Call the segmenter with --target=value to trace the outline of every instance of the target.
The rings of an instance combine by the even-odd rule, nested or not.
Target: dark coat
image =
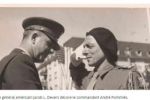
[[[9,55],[5,57],[0,61],[0,70],[2,70],[1,67],[5,65],[5,68],[6,69],[2,71],[4,72],[0,74],[2,74],[1,77],[2,84],[1,85],[1,89],[9,89],[7,90],[16,89],[14,90],[23,89],[21,90],[28,89],[42,89],[42,87],[39,77],[38,72],[33,61],[31,57],[30,57],[21,50],[19,49],[14,49]],[[7,63],[7,65],[6,66],[5,64]],[[9,59],[12,58],[11,60]]]
[[[116,65],[116,67],[110,64],[107,65],[106,64],[103,70],[98,70],[98,76],[97,74],[95,85],[93,86],[93,90],[115,90],[132,89],[140,89],[139,85],[140,85],[138,78],[140,77],[138,73],[135,71],[133,71],[130,69],[118,67]],[[82,63],[78,67],[74,67],[71,63],[70,66],[70,70],[72,78],[75,83],[75,85],[77,89],[81,89],[86,90],[89,85],[90,81],[91,81],[93,76],[95,72],[94,72],[95,70],[90,72],[85,69],[85,65]],[[101,65],[100,67],[102,67]]]

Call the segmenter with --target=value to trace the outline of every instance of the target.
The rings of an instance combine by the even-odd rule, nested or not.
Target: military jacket
[[[96,90],[115,90],[132,89],[140,89],[139,84],[140,86],[139,79],[139,73],[135,72],[137,71],[132,71],[131,69],[125,68],[120,67],[111,65],[111,64],[108,63],[101,66],[101,64],[97,70],[98,75],[96,77],[96,81],[92,87],[91,89]],[[96,71],[92,71],[90,72],[85,69],[85,64],[81,63],[78,67],[74,67],[71,63],[70,65],[70,69],[71,75],[77,89],[84,89],[82,90],[88,89],[89,83],[91,83],[92,78],[95,72]],[[99,68],[102,67],[103,66],[103,69],[101,69]]]
[[[5,57],[0,61],[0,69],[1,71],[2,70],[1,77],[1,89],[9,89],[7,90],[16,89],[14,90],[23,89],[21,90],[28,89],[42,89],[42,87],[39,77],[38,72],[33,61],[31,57],[24,53],[22,50],[18,49],[14,49],[9,55]],[[3,65],[5,69],[1,69],[2,67]],[[8,58],[12,57],[12,59],[11,60]],[[7,64],[4,64],[5,63]]]

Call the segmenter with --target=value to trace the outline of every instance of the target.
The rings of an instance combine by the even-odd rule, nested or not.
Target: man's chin
[[[94,64],[88,63],[89,67],[92,67],[93,65]]]
[[[95,63],[88,63],[89,67],[91,67],[95,66]]]

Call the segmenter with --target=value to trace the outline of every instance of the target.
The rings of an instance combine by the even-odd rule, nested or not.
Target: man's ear
[[[36,40],[38,36],[38,34],[37,33],[33,33],[31,39],[33,44],[35,44]]]

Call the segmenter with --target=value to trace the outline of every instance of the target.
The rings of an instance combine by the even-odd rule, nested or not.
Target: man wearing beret
[[[115,64],[117,60],[117,41],[115,37],[111,31],[107,29],[102,27],[98,27],[93,29],[89,32],[86,33],[86,37],[84,42],[83,45],[83,55],[85,56],[89,66],[92,67],[90,66],[94,67],[94,70],[92,71],[91,72],[86,70],[85,65],[82,61],[82,59],[80,59],[76,60],[76,54],[74,54],[71,56],[71,60],[70,69],[71,75],[77,89],[98,90],[110,90],[129,89],[139,89],[139,77],[140,77],[138,73],[129,69],[119,67]]]
[[[3,89],[28,89],[42,89],[42,86],[39,77],[38,72],[34,63],[37,62],[43,62],[47,55],[53,53],[54,50],[59,50],[59,45],[57,42],[58,38],[64,33],[64,27],[59,23],[53,20],[41,17],[31,17],[24,20],[22,25],[24,29],[23,38],[19,47],[14,49],[10,54],[3,58],[0,62],[0,88]]]

